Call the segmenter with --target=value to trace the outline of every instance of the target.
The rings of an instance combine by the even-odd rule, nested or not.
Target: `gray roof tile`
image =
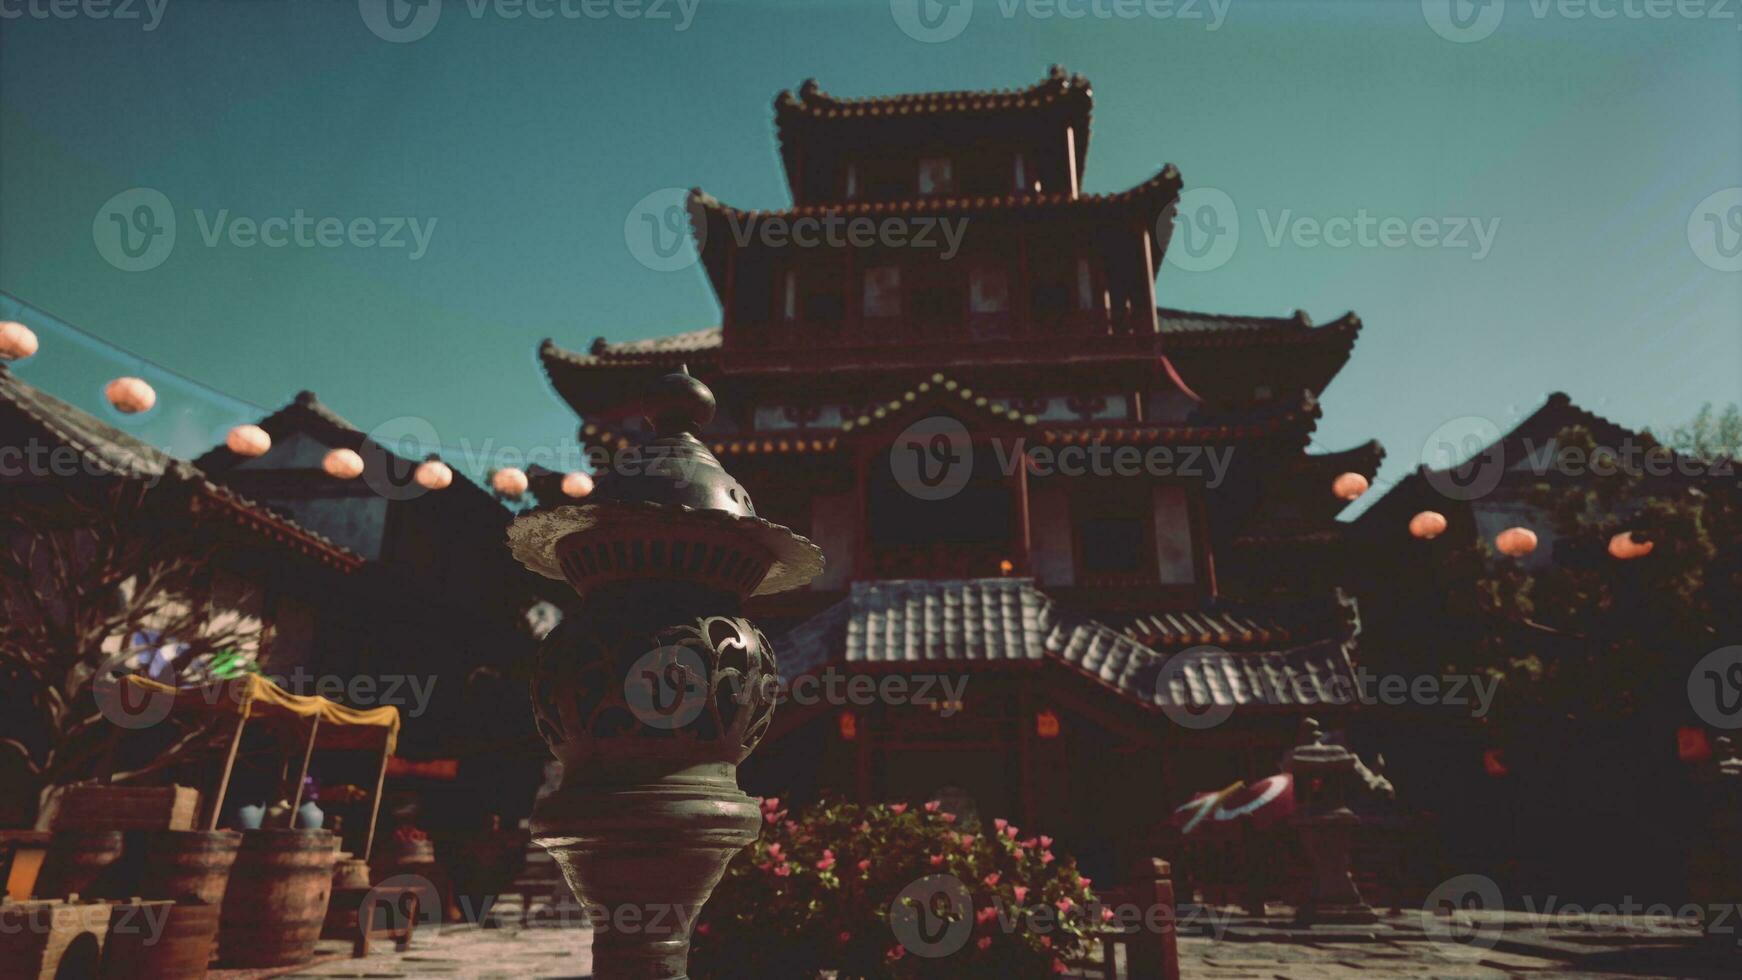
[[[1306,706],[1341,702],[1354,688],[1349,634],[1285,649],[1231,650],[1217,646],[1200,646],[1165,654],[1106,624],[1062,610],[1028,578],[962,580],[890,580],[855,583],[849,596],[787,634],[774,644],[783,675],[789,679],[837,663],[943,663],[1059,661],[1147,707]],[[1199,622],[1226,613],[1195,613],[1185,617]]]

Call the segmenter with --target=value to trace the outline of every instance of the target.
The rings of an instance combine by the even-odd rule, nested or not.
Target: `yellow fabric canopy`
[[[273,721],[299,728],[320,720],[315,742],[317,749],[372,749],[391,755],[396,745],[401,722],[397,707],[386,706],[369,709],[351,708],[321,697],[290,694],[262,675],[249,674],[233,679],[193,688],[176,688],[135,675],[121,678],[121,686],[132,689],[132,697],[144,699],[173,698],[173,710],[209,715],[229,715]]]

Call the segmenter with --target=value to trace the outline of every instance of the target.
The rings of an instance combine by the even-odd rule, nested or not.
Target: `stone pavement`
[[[1223,939],[1192,935],[1180,937],[1182,980],[1553,980],[1742,979],[1742,959],[1719,965],[1701,947],[1691,926],[1671,920],[1627,919],[1582,916],[1572,919],[1512,914],[1503,923],[1494,914],[1460,918],[1461,935],[1481,939],[1485,945],[1465,945],[1435,938],[1439,925],[1414,912],[1390,918],[1361,938],[1327,937],[1281,928],[1286,920],[1224,920]],[[398,954],[385,942],[364,959],[337,958],[283,975],[300,978],[450,978],[464,980],[585,978],[591,974],[590,933],[586,928],[511,924],[491,929],[461,924],[422,929],[409,952]],[[345,954],[344,944],[323,943],[323,954]]]

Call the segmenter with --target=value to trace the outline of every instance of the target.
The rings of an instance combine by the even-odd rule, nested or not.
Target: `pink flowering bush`
[[[824,803],[790,816],[775,798],[763,801],[763,838],[735,859],[699,919],[692,948],[691,975],[701,980],[751,976],[809,979],[822,969],[837,970],[842,978],[997,977],[1048,977],[1087,952],[1086,938],[1106,917],[1072,859],[1054,854],[1050,837],[1025,833],[1002,819],[986,827],[942,811],[937,805]],[[971,909],[952,910],[949,900],[933,906],[943,919],[973,918],[972,932],[942,956],[925,956],[901,941],[891,923],[891,906],[904,889],[931,875],[951,876],[971,901]]]

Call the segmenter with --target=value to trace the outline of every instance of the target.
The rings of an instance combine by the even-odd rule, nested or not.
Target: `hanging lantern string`
[[[231,393],[127,348],[81,327],[62,317],[26,301],[4,290],[0,291],[0,314],[18,320],[34,330],[46,327],[50,332],[63,330],[76,335],[91,346],[102,349],[118,360],[133,362],[150,370],[139,374],[160,373],[251,416],[255,422],[279,410]],[[437,443],[423,449],[424,454],[434,454],[451,463],[477,455],[477,449]],[[488,467],[487,473],[505,467]]]

